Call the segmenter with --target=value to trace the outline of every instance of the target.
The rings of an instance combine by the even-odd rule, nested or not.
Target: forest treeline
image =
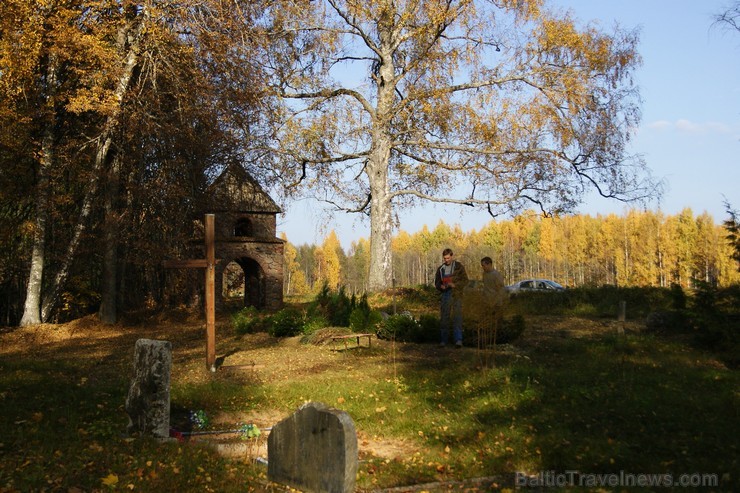
[[[325,283],[357,290],[388,287],[388,264],[397,285],[429,283],[443,247],[450,246],[473,268],[482,255],[491,255],[508,280],[537,273],[568,284],[690,285],[692,277],[725,284],[737,281],[721,228],[708,216],[631,213],[624,218],[567,216],[547,221],[528,214],[470,233],[442,224],[412,235],[400,231],[389,247],[395,208],[441,197],[442,192],[473,186],[463,203],[503,214],[529,207],[564,215],[581,201],[587,181],[625,201],[658,197],[660,189],[642,160],[623,155],[629,132],[638,122],[639,99],[630,74],[639,61],[636,36],[619,30],[604,33],[578,27],[568,14],[528,8],[528,2],[462,2],[457,10],[442,2],[433,16],[422,2],[372,2],[349,17],[345,11],[353,2],[236,1],[143,1],[72,0],[61,2],[2,0],[0,12],[0,325],[29,325],[67,319],[97,311],[103,323],[116,323],[119,310],[155,309],[186,302],[186,293],[203,281],[198,272],[165,273],[162,261],[192,256],[195,224],[209,209],[210,187],[227,166],[240,165],[281,203],[307,196],[334,203],[342,210],[368,214],[382,232],[343,251],[334,234],[320,246],[287,246],[286,292],[310,292]],[[366,85],[338,90],[331,66],[366,74]],[[484,79],[459,82],[475,73]],[[399,20],[398,31],[387,20]]]
[[[530,277],[550,278],[570,287],[611,285],[623,287],[644,286],[667,287],[675,284],[690,289],[697,280],[721,287],[740,282],[738,263],[728,227],[731,221],[719,224],[707,213],[696,215],[688,208],[675,215],[668,215],[658,212],[631,210],[622,215],[573,215],[547,218],[534,213],[526,213],[509,220],[494,220],[479,230],[463,231],[459,225],[450,225],[441,220],[432,230],[425,226],[415,234],[400,230],[393,238],[394,279],[398,287],[433,283],[435,268],[441,263],[441,251],[447,247],[452,248],[457,258],[467,266],[472,278],[480,277],[479,260],[489,255],[508,283]],[[362,238],[352,243],[346,252],[333,230],[320,245],[294,245],[288,241],[285,251],[285,295],[300,295],[315,292],[325,284],[333,288],[343,286],[351,292],[365,292],[367,287],[369,259],[369,240]]]

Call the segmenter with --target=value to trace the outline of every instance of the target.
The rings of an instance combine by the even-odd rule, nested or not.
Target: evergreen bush
[[[367,294],[363,294],[359,301],[355,305],[351,312],[349,319],[349,327],[355,332],[365,333],[374,331],[377,325],[382,321],[382,317],[378,311],[372,309],[368,303]]]
[[[268,333],[274,337],[289,337],[299,335],[303,331],[305,319],[303,313],[297,309],[288,307],[280,310],[270,317],[268,325]]]
[[[514,341],[520,337],[526,328],[525,318],[521,315],[516,315],[510,318],[504,318],[496,334],[496,344],[502,344],[509,343]]]
[[[421,326],[414,318],[406,314],[394,315],[389,316],[379,323],[376,334],[379,339],[395,340],[405,342],[420,342],[421,334]]]
[[[437,342],[440,336],[440,321],[438,316],[427,314],[423,314],[418,318],[418,323],[420,327],[418,342]]]
[[[349,298],[344,287],[340,287],[338,291],[334,293],[325,282],[315,300],[311,308],[311,312],[318,311],[324,316],[331,326],[346,327],[350,326],[350,316],[357,303],[355,295]]]
[[[232,315],[231,320],[237,334],[241,334],[254,333],[263,330],[262,324],[262,319],[259,314],[258,310],[255,307],[251,306],[250,307],[246,307]]]
[[[322,315],[318,314],[314,314],[312,315],[307,315],[302,329],[302,333],[307,336],[311,335],[320,330],[329,326],[328,321]]]

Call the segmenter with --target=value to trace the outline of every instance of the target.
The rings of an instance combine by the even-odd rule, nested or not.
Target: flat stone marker
[[[352,419],[346,412],[331,408],[321,403],[311,402],[302,406],[297,412],[273,426],[268,438],[268,479],[275,482],[288,485],[306,492],[349,493],[354,491],[358,466],[358,450],[356,430]]]
[[[138,339],[135,346],[134,368],[135,374],[131,383],[125,404],[125,409],[130,419],[127,430],[129,434],[136,433],[142,435],[164,438],[169,437],[170,419],[170,379],[172,359],[171,342],[146,339]]]

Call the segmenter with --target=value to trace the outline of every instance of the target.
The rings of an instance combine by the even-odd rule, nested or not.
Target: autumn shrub
[[[496,331],[496,344],[502,344],[510,343],[520,338],[526,327],[525,317],[519,314],[516,314],[511,316],[502,318]],[[482,333],[485,329],[472,324],[472,320],[463,326],[463,339],[466,345],[473,346],[477,344],[479,335],[483,338],[486,336],[479,333],[479,329]],[[439,324],[437,321],[437,331],[433,333],[438,337],[439,331]],[[491,335],[489,341],[493,340]],[[492,333],[489,329],[488,334]]]

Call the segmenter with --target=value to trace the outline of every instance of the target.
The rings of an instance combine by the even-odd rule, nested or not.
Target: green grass
[[[596,474],[629,471],[636,473],[710,473],[738,478],[738,447],[728,437],[737,435],[740,404],[737,372],[717,368],[710,357],[677,344],[642,336],[604,336],[586,340],[565,340],[529,353],[528,358],[499,357],[499,366],[492,371],[476,371],[473,362],[455,353],[448,359],[399,364],[395,379],[388,364],[378,364],[377,355],[357,356],[346,371],[325,373],[320,378],[298,379],[271,386],[269,393],[280,396],[282,406],[291,409],[310,397],[345,409],[364,433],[374,436],[415,441],[420,454],[403,461],[371,460],[373,475],[362,469],[359,483],[365,487],[421,483],[448,478],[471,478],[501,473],[578,470]]]
[[[218,327],[218,351],[236,350],[266,367],[263,372],[206,372],[203,357],[201,326],[129,327],[103,351],[94,350],[97,339],[82,339],[90,345],[81,349],[79,341],[7,346],[0,353],[0,491],[210,491],[267,491],[275,488],[265,481],[265,468],[245,461],[224,459],[206,448],[186,443],[165,443],[123,436],[128,419],[123,408],[128,389],[133,342],[140,335],[172,339],[175,356],[172,391],[173,411],[204,409],[209,415],[272,410],[285,417],[306,401],[320,401],[348,412],[356,424],[362,453],[357,486],[362,492],[386,487],[494,476],[503,479],[492,489],[513,488],[514,472],[577,471],[586,473],[715,474],[722,485],[705,491],[731,491],[739,487],[740,455],[736,438],[740,433],[740,376],[710,352],[692,347],[685,338],[636,333],[619,335],[596,321],[559,318],[560,327],[578,324],[578,336],[564,336],[561,329],[546,333],[541,319],[525,331],[525,336],[495,358],[496,368],[480,370],[475,349],[440,349],[433,345],[373,341],[373,347],[336,351],[307,344],[286,345],[264,334],[239,335],[225,323]],[[398,444],[404,452],[391,457],[368,455],[362,442]],[[273,368],[282,364],[280,354],[291,360],[290,368]],[[583,324],[593,324],[593,332],[583,335]],[[282,370],[280,378],[266,370]]]

